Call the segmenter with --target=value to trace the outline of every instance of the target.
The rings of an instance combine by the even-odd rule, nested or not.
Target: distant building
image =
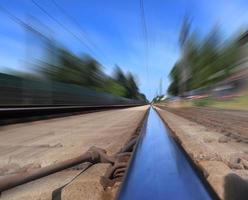
[[[240,44],[241,52],[241,57],[238,64],[239,66],[239,68],[246,69],[248,68],[248,31],[247,31],[243,34],[242,34],[238,40],[239,46]]]

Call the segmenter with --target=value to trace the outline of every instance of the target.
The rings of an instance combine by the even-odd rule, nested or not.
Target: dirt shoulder
[[[169,108],[165,106],[157,106],[159,107],[173,113],[190,120],[194,122],[196,122],[209,128],[210,129],[231,137],[234,139],[237,137],[236,139],[240,140],[240,142],[247,142],[248,144],[248,111],[228,110],[212,108],[202,107],[177,108]]]
[[[248,179],[248,144],[234,138],[225,136],[221,133],[202,125],[199,123],[187,119],[168,111],[157,107],[156,109],[171,130],[173,135],[179,142],[194,162],[201,170],[209,183],[217,194],[222,199],[243,199],[238,196],[248,191],[248,182],[244,179]],[[199,114],[197,118],[200,118]]]
[[[124,144],[131,135],[147,109],[147,106],[143,106],[139,107],[136,107],[124,109],[105,111],[54,119],[6,126],[0,128],[0,175],[10,174],[26,168],[37,168],[47,166],[57,162],[63,161],[80,155],[87,151],[90,147],[94,145],[100,148],[106,149],[108,153],[113,154],[118,151],[122,144]]]
[[[0,169],[1,173],[0,178],[9,174],[17,174],[26,171],[31,171],[35,169],[78,156],[87,151],[90,146],[96,146],[105,149],[110,156],[117,153],[135,132],[143,118],[149,106],[142,106],[132,108],[100,112],[42,121],[8,126],[2,128],[0,135],[2,139],[0,143],[0,149],[2,150],[0,154]],[[64,187],[60,192],[60,199],[103,199],[103,188],[100,183],[100,179],[105,173],[110,164],[97,164],[87,169],[84,167],[77,169],[68,169],[28,183],[6,191],[1,194],[1,199],[42,199],[46,200],[55,199],[51,196],[57,188]]]

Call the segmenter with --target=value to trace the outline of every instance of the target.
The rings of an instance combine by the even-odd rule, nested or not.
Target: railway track
[[[114,109],[118,109],[130,107],[140,106],[140,104],[129,104],[125,105],[100,105],[94,106],[76,105],[48,106],[21,106],[13,107],[15,106],[9,107],[0,107],[0,125],[3,125],[16,123],[32,121],[42,119],[47,119],[57,117],[63,117],[71,115],[87,113],[107,110]]]

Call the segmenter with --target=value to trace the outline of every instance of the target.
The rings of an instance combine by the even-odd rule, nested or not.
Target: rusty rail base
[[[115,161],[113,165],[109,167],[104,176],[102,176],[100,182],[104,189],[105,190],[109,187],[111,187],[115,185],[115,183],[119,182],[123,182],[123,180],[125,176],[130,162],[129,162],[132,158],[134,150],[135,152],[136,145],[142,134],[144,125],[145,124],[148,117],[150,108],[148,108],[145,113],[138,126],[131,137],[130,137],[128,141],[120,150],[115,156]]]
[[[97,163],[111,163],[111,165],[114,161],[114,158],[111,157],[107,155],[105,150],[95,147],[91,147],[87,152],[77,157],[64,161],[45,167],[29,172],[8,176],[4,178],[0,179],[0,192],[7,190],[19,185],[35,180],[54,173],[71,167],[84,162],[89,162],[94,164]]]

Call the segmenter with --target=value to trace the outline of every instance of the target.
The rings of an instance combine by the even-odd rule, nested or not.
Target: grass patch
[[[248,110],[248,95],[244,95],[246,96],[242,96],[232,99],[233,100],[223,101],[218,101],[214,102],[214,105],[213,103],[212,107],[224,109],[228,109],[243,110]]]
[[[158,104],[171,107],[184,108],[197,106],[195,107],[212,107],[222,109],[244,110],[247,110],[248,112],[248,93],[246,93],[241,96],[232,99],[224,100],[218,100],[211,97],[209,97],[201,99],[189,100],[183,99],[177,102],[161,102]]]
[[[202,99],[194,100],[193,103],[194,106],[201,106],[199,107],[209,106],[213,104],[213,99],[209,98],[206,98]]]

